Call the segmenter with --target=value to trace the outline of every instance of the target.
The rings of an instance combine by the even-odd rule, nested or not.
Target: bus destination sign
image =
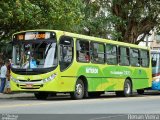
[[[27,32],[25,33],[17,34],[16,37],[17,40],[35,40],[39,39],[40,40],[47,39],[51,38],[51,36],[50,32]]]

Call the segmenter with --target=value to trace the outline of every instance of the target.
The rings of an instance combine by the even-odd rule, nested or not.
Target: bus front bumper
[[[16,92],[16,91],[20,92],[21,91],[28,92],[43,91],[57,91],[57,86],[56,82],[52,81],[51,81],[47,83],[43,83],[42,81],[34,82],[22,82],[16,83],[12,81],[10,81],[11,86],[11,90]]]

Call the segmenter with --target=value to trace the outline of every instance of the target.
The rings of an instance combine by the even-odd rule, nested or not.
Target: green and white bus
[[[27,30],[29,31],[24,31],[13,34],[13,56],[12,58],[13,64],[11,68],[11,90],[15,92],[34,92],[36,99],[46,99],[50,93],[70,93],[71,97],[75,99],[81,99],[89,96],[91,97],[100,95],[107,91],[115,92],[117,96],[131,96],[133,91],[135,90],[139,93],[144,92],[144,89],[151,87],[152,79],[151,69],[150,50],[145,47],[141,47],[137,45],[120,42],[106,39],[99,38],[77,34],[63,31],[55,30]]]

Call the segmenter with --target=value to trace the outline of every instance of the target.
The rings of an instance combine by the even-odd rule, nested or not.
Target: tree
[[[84,14],[85,15],[81,24],[81,31],[79,31],[83,34],[99,37],[106,38],[107,30],[108,32],[107,24],[108,20],[106,19],[105,12],[107,11],[104,11],[100,8],[102,8],[100,1],[101,2],[100,0],[85,0],[83,1],[85,5],[85,6],[83,10]]]
[[[57,29],[62,30],[75,32],[76,31],[79,29],[79,25],[81,21],[82,17],[83,19],[83,14],[81,12],[83,8],[83,2],[82,4],[81,0],[71,0],[63,1],[63,2],[59,0],[39,0],[41,1],[34,0],[30,0],[31,3],[37,6],[41,9],[42,19],[39,27],[42,28],[53,29]]]
[[[10,41],[11,39],[12,34],[17,31],[28,29],[30,29],[34,28],[39,25],[39,21],[41,17],[41,14],[39,14],[40,10],[40,8],[39,7],[32,4],[29,1],[25,0],[7,0],[9,1],[2,0],[0,3],[0,26],[1,24],[0,29],[1,33],[2,33],[0,37],[1,42],[6,42],[7,40]]]
[[[90,33],[94,35],[100,31],[102,36],[105,37],[105,34],[107,34],[106,37],[111,36],[112,36],[112,39],[125,42],[137,44],[141,41],[143,41],[146,35],[148,35],[150,31],[154,28],[159,28],[160,20],[160,14],[159,16],[160,10],[160,2],[157,0],[94,0],[96,1],[90,0],[85,0],[85,1],[89,6],[90,7],[86,7],[87,11],[92,10],[92,13],[94,13],[94,14],[90,14],[90,19],[88,19],[92,22],[87,22],[88,24],[87,28],[89,28]],[[94,8],[93,6],[99,6]],[[139,37],[141,34],[141,38]]]
[[[113,1],[107,0],[108,6],[110,13],[110,17],[114,19],[113,20],[112,24],[113,24],[116,31],[120,33],[120,36],[117,37],[118,40],[121,41],[138,44],[139,42],[144,40],[145,36],[148,35],[151,30],[156,27],[157,28],[158,28],[160,21],[160,15],[159,17],[160,9],[160,5],[159,7],[160,2],[157,0],[111,0]],[[139,40],[138,38],[141,34],[142,36]]]
[[[83,18],[83,15],[81,14],[81,10],[83,6],[81,0],[72,0],[62,1],[58,0],[11,0],[1,0],[0,5],[0,33],[0,41],[4,42],[11,39],[11,35],[15,32],[24,30],[33,29],[57,29],[69,31],[77,31],[82,18]]]

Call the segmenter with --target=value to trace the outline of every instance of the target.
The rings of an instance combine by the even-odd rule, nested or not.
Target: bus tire
[[[145,94],[144,93],[144,89],[140,89],[136,91],[138,92],[137,93],[141,95]]]
[[[122,91],[116,91],[116,96],[121,97],[130,97],[132,94],[132,85],[130,80],[128,79],[126,79],[124,83],[124,90]]]
[[[46,100],[48,96],[48,93],[46,92],[38,92],[34,93],[35,97],[39,100]]]
[[[128,79],[126,79],[124,85],[124,96],[126,97],[130,97],[132,94],[132,84],[130,80]]]
[[[75,86],[75,91],[70,93],[72,99],[77,99],[75,100],[82,99],[84,96],[84,84],[82,80],[80,79],[78,79]]]

